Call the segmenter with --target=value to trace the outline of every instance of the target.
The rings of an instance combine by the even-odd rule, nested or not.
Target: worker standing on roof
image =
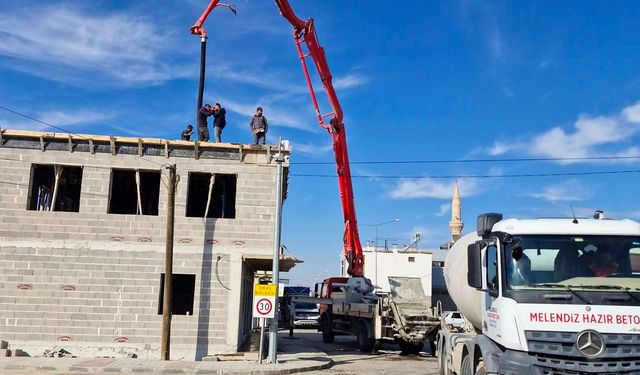
[[[197,118],[198,136],[198,140],[200,141],[209,142],[209,135],[207,119],[208,116],[213,116],[214,112],[210,104],[206,104],[200,108]]]
[[[254,144],[265,144],[267,129],[268,131],[268,123],[266,117],[263,116],[263,109],[257,106],[256,113],[251,120],[249,125],[253,135]]]
[[[221,134],[226,124],[226,111],[219,103],[215,103],[213,107],[213,114],[214,120],[213,125],[215,142],[221,142]]]

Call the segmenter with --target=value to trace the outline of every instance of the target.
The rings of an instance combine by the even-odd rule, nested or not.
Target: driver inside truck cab
[[[509,280],[509,285],[523,285],[532,283],[531,266],[531,260],[523,251],[522,247],[518,244],[512,248],[512,257],[507,267]]]
[[[612,254],[606,249],[601,247],[596,250],[595,254],[594,261],[589,267],[589,268],[593,273],[596,277],[607,277],[619,271],[619,265],[614,260]]]

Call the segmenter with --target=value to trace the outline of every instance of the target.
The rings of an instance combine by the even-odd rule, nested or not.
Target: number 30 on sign
[[[264,318],[275,318],[275,301],[277,289],[276,285],[270,284],[256,284],[254,287],[253,310],[253,317]]]

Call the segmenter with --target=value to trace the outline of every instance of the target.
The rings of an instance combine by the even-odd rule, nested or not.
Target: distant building
[[[373,246],[368,246],[363,248],[364,262],[364,276],[369,279],[377,287],[375,292],[390,293],[389,276],[411,277],[420,278],[422,283],[425,295],[430,301],[431,295],[431,254],[427,252],[418,251],[414,249],[403,251],[396,249],[377,248]],[[346,277],[346,272],[347,266],[346,261],[343,257],[342,262],[342,275]]]
[[[210,354],[235,352],[249,336],[251,327],[253,282],[256,272],[270,270],[272,263],[275,203],[275,162],[271,159],[276,150],[270,146],[212,143],[0,130],[0,289],[0,338],[34,356],[57,346],[79,356],[125,356],[131,352],[142,358],[158,358],[161,341],[163,282],[167,213],[167,165],[175,165],[179,178],[175,198],[175,220],[173,276],[173,310],[171,338],[171,359],[195,360]],[[281,256],[280,267],[285,272],[295,264],[295,258]],[[285,149],[284,193],[286,197],[290,149]]]
[[[434,308],[439,300],[444,311],[452,311],[457,309],[447,290],[443,270],[448,250],[438,249],[440,250],[429,250],[432,254],[432,305]]]

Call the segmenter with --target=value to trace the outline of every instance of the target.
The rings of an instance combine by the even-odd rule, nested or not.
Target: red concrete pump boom
[[[345,228],[343,240],[344,253],[349,265],[347,272],[352,276],[359,277],[363,276],[364,259],[358,231],[351,175],[347,147],[345,127],[343,123],[343,112],[332,83],[332,77],[323,48],[319,44],[315,30],[313,17],[305,21],[297,17],[290,5],[288,0],[274,0],[281,14],[294,28],[293,35],[294,41],[302,66],[305,77],[316,113],[318,122],[321,127],[327,130],[332,142],[336,164]],[[326,114],[320,112],[319,107],[306,62],[306,57],[311,57],[321,80],[332,111]],[[201,34],[204,30],[202,26],[208,15],[218,4],[219,0],[212,0],[208,7],[197,22],[191,29],[192,34]],[[309,52],[304,52],[302,46],[303,42]],[[330,117],[329,121],[325,123],[325,119]]]

